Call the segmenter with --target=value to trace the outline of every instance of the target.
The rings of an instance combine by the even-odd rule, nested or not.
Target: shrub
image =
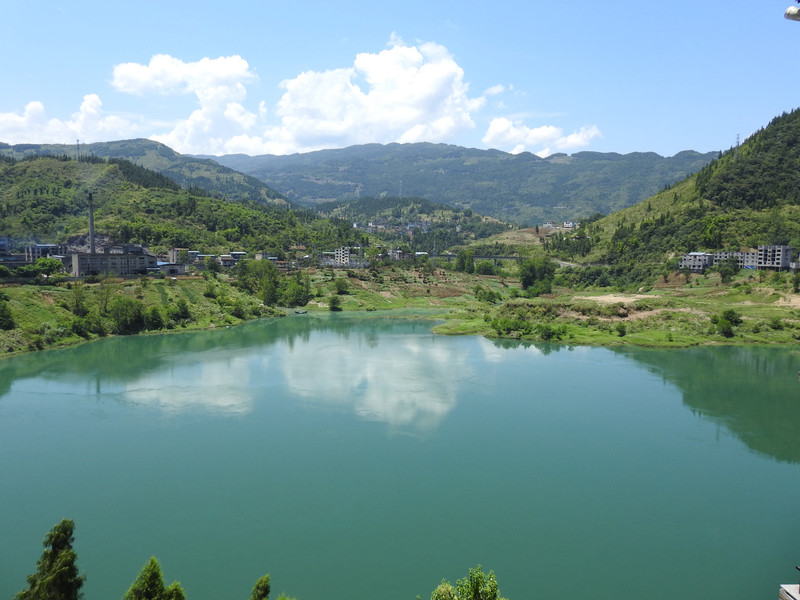
[[[3,300],[0,300],[0,329],[7,330],[15,329],[16,325],[13,316],[7,302]]]

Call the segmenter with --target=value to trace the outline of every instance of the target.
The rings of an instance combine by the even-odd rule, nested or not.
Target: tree
[[[162,571],[160,565],[155,557],[151,557],[148,562],[142,569],[133,583],[124,596],[124,600],[160,600],[164,594],[165,590]]]
[[[555,263],[544,257],[534,258],[523,260],[519,267],[520,279],[522,289],[527,290],[531,288],[532,295],[539,295],[543,293],[549,293],[551,288],[556,266]]]
[[[733,278],[733,276],[737,274],[739,270],[739,265],[737,257],[730,257],[720,263],[717,268],[723,283],[729,283]]]
[[[457,596],[459,600],[498,600],[498,586],[496,578],[492,570],[488,575],[484,574],[480,565],[474,569],[470,569],[468,577],[458,580],[456,584]]]
[[[73,284],[68,300],[68,306],[73,314],[79,317],[85,316],[88,312],[88,307],[86,306],[87,294],[85,286],[81,282],[77,281]]]
[[[44,257],[38,259],[34,265],[37,275],[51,275],[63,271],[63,263],[57,259],[48,257]]]
[[[142,302],[134,298],[127,296],[118,296],[112,302],[110,308],[110,315],[114,322],[117,334],[133,334],[141,332],[145,328],[144,311],[144,306]]]
[[[455,588],[447,581],[443,580],[441,584],[434,590],[431,596],[431,600],[458,600]]]
[[[340,277],[334,280],[334,284],[335,292],[340,295],[344,295],[348,294],[349,290],[350,284],[349,280],[343,277]]]
[[[37,564],[37,569],[36,573],[27,577],[29,588],[20,592],[16,595],[15,600],[78,600],[82,597],[81,588],[85,580],[85,575],[79,575],[76,563],[77,556],[72,547],[74,540],[74,521],[64,519],[48,533],[43,542],[45,549]]]
[[[6,301],[0,300],[0,329],[6,330],[10,330],[16,328],[16,324],[9,306]]]
[[[123,600],[185,600],[185,595],[179,582],[173,582],[169,587],[165,587],[162,572],[160,565],[155,557],[151,557],[148,562],[142,569],[136,579],[126,593]]]
[[[267,574],[258,579],[252,590],[250,600],[266,600],[270,592],[270,575]]]
[[[337,311],[341,311],[341,298],[337,295],[333,295],[329,300],[329,310],[333,312]]]
[[[497,580],[493,572],[484,574],[480,565],[470,570],[467,578],[457,580],[455,587],[444,579],[431,594],[431,600],[503,600],[499,595]]]
[[[165,322],[161,310],[156,306],[152,306],[143,314],[144,320],[145,328],[149,330],[159,330],[165,328]]]

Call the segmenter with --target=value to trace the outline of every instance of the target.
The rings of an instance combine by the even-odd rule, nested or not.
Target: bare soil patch
[[[608,295],[594,296],[574,296],[573,300],[588,300],[597,302],[604,305],[618,303],[625,303],[634,302],[637,300],[651,298],[651,296],[642,294],[606,294]]]

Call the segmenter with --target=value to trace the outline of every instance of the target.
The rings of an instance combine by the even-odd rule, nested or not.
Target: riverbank
[[[342,311],[396,311],[400,309],[435,310],[437,319],[444,320],[433,329],[443,335],[472,335],[537,342],[558,342],[579,345],[631,345],[655,347],[685,347],[706,344],[789,344],[800,340],[800,294],[794,293],[789,278],[776,274],[743,275],[724,285],[717,276],[672,276],[650,288],[627,291],[605,288],[577,290],[556,287],[550,295],[526,299],[518,281],[507,277],[469,275],[440,269],[404,269],[393,267],[378,271],[361,270],[335,271],[330,269],[308,270],[311,300],[300,309],[268,307],[225,274],[163,279],[105,280],[92,284],[5,285],[1,287],[15,327],[0,331],[0,358],[47,348],[67,346],[126,331],[124,327],[134,327],[131,332],[150,333],[199,330],[235,326],[252,319],[283,316],[294,311],[329,311],[332,301]],[[141,324],[127,326],[123,307],[140,312]]]

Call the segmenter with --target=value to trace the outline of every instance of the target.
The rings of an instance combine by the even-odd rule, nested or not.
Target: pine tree
[[[165,588],[162,571],[160,565],[155,557],[151,557],[147,564],[144,566],[134,582],[124,596],[124,600],[185,600],[185,595],[179,582],[174,582],[169,586]]]
[[[76,563],[77,556],[72,547],[73,540],[74,524],[72,520],[64,519],[46,535],[43,543],[45,547],[41,557],[37,563],[37,572],[27,577],[29,588],[20,592],[16,595],[15,600],[78,600],[82,598],[81,588],[85,579],[85,575],[79,575]]]

